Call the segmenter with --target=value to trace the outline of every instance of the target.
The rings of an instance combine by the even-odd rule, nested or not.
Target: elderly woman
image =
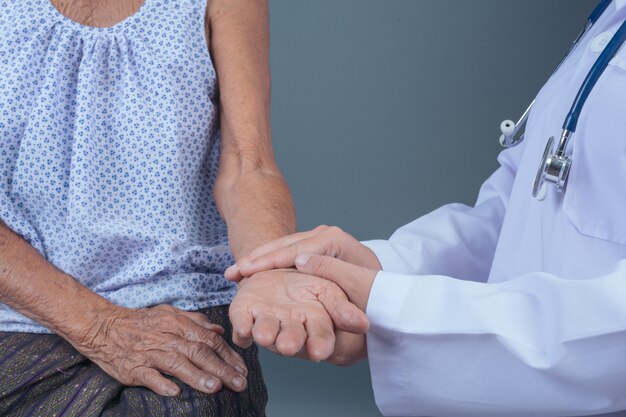
[[[260,244],[294,231],[294,215],[288,189],[273,160],[270,134],[267,1],[261,0],[150,0],[21,0],[0,2],[0,303],[0,414],[44,416],[162,416],[264,416],[266,393],[254,348],[236,351],[225,341],[230,339],[227,307],[236,289],[223,278],[224,268]]]

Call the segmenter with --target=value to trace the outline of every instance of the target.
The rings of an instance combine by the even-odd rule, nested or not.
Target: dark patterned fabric
[[[258,352],[255,346],[245,349],[235,348],[245,360],[249,370],[248,389],[241,394],[225,389],[214,395],[199,392],[173,379],[182,389],[182,393],[175,397],[162,397],[143,387],[126,387],[106,374],[96,365],[78,353],[65,341],[56,335],[19,333],[0,333],[0,416],[15,417],[62,417],[83,416],[124,417],[170,417],[204,416],[217,417],[264,417],[267,400],[267,393],[258,359]],[[231,329],[226,305],[202,310],[212,322],[226,328],[225,339],[231,343]]]

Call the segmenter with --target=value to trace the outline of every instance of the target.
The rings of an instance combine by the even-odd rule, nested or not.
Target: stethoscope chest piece
[[[572,162],[572,159],[555,148],[554,137],[550,137],[543,154],[537,173],[533,187],[532,195],[541,202],[547,197],[548,184],[553,184],[558,192],[563,192],[565,189]]]

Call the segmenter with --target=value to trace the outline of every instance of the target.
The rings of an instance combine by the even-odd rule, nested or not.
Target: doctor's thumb
[[[319,277],[335,283],[342,289],[352,303],[364,312],[366,309],[369,296],[377,271],[361,266],[352,264],[333,257],[320,255],[310,255],[304,254],[296,257],[295,263],[298,271],[310,275]]]
[[[330,256],[320,255],[303,254],[297,256],[295,260],[295,264],[298,271],[306,274],[324,278],[335,283],[345,291],[348,297],[355,286],[355,281],[359,274],[361,267],[356,266],[336,258]]]
[[[349,277],[347,269],[354,266],[332,257],[319,255],[299,255],[295,261],[296,266],[299,272],[325,279],[336,284],[342,291],[338,290],[322,291],[318,294],[318,299],[324,306],[328,312],[336,328],[343,331],[356,334],[365,334],[369,328],[369,322],[361,306],[351,298],[352,289],[346,287],[354,287]]]
[[[298,255],[295,259],[295,264],[298,269],[303,268],[305,268],[308,262],[312,255],[308,254],[300,254],[302,255]]]
[[[302,254],[295,257],[295,265],[299,272],[327,279],[331,281],[336,282],[333,278],[335,275],[332,270],[332,262],[336,259],[331,257],[320,255]]]

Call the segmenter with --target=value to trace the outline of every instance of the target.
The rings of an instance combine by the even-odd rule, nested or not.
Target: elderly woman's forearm
[[[272,171],[258,169],[250,172],[229,173],[225,172],[222,183],[215,190],[218,207],[229,228],[229,237],[231,248],[237,260],[262,244],[288,234],[294,233],[296,229],[296,221],[295,212],[291,196],[286,182],[278,170]]]
[[[218,209],[228,225],[230,245],[236,258],[243,256],[259,245],[295,231],[295,215],[290,192],[284,179],[274,161],[271,138],[270,115],[270,86],[268,8],[267,0],[212,0],[209,5],[210,44],[218,75],[220,90],[222,149],[219,172],[214,191],[214,195]]]
[[[71,342],[80,343],[82,338],[87,338],[90,330],[112,310],[115,306],[82,285],[72,277],[53,266],[34,248],[0,221],[0,300],[22,314],[38,322]]]

